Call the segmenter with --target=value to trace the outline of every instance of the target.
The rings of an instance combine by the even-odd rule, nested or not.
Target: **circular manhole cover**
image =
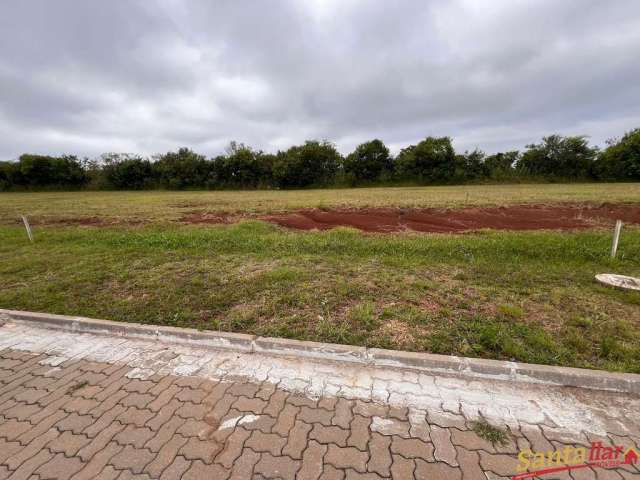
[[[596,280],[604,284],[615,287],[624,289],[640,291],[640,279],[638,278],[615,274],[599,274],[595,276]]]

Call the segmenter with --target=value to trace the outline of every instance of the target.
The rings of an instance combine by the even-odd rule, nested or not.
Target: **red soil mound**
[[[312,209],[274,215],[254,217],[286,227],[303,230],[325,230],[340,226],[347,226],[370,232],[393,232],[409,230],[422,232],[455,233],[483,229],[514,230],[530,230],[551,229],[566,230],[583,229],[609,225],[619,218],[626,223],[640,224],[640,204],[612,204],[599,206],[579,205],[521,205],[502,207],[485,207],[453,209],[407,209],[389,208],[367,209]],[[192,213],[181,220],[187,223],[232,223],[235,218],[222,214],[202,214]]]
[[[283,226],[300,229],[326,229],[338,226],[349,226],[372,232],[391,232],[405,230],[412,230],[424,232],[459,232],[482,229],[519,230],[560,229],[584,229],[599,225],[610,223],[616,219],[621,219],[626,222],[640,224],[640,206],[622,205],[594,207],[578,206],[549,206],[532,205],[486,208],[471,208],[446,210],[432,209],[407,210],[399,209],[333,210],[309,210],[267,217],[266,219]]]

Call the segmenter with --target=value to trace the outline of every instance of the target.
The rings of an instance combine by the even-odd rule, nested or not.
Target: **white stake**
[[[617,219],[614,231],[613,241],[611,249],[611,257],[614,258],[616,257],[617,249],[620,235],[622,226],[622,221]]]
[[[31,229],[28,221],[26,217],[25,216],[21,216],[22,220],[26,230],[29,239],[32,243],[34,241]]]

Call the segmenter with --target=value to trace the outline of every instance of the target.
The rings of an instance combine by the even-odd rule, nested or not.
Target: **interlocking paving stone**
[[[286,404],[279,413],[277,420],[272,430],[273,432],[286,437],[293,427],[295,422],[296,416],[299,411],[299,407],[288,404]],[[284,398],[283,403],[284,405]]]
[[[294,427],[290,430],[287,443],[283,450],[283,454],[295,459],[302,459],[302,453],[307,444],[308,434],[313,429],[312,425],[311,425],[299,420],[295,422]]]
[[[368,452],[363,452],[354,447],[340,447],[331,443],[325,456],[325,461],[334,466],[342,469],[351,468],[359,472],[364,472],[366,469],[366,465],[369,459],[369,455]]]
[[[121,450],[111,459],[110,464],[114,466],[116,469],[123,470],[127,469],[137,474],[141,474],[145,466],[152,462],[156,456],[156,454],[144,448],[140,449],[137,449],[130,445],[128,445]]]
[[[434,455],[437,460],[445,462],[453,466],[457,466],[458,464],[456,458],[457,453],[451,441],[451,433],[449,429],[442,428],[434,425],[431,430],[431,436],[435,448]]]
[[[0,438],[6,439],[10,441],[16,440],[19,436],[30,430],[33,426],[27,421],[20,421],[13,419],[9,420],[3,419],[3,421],[0,425]]]
[[[298,473],[297,478],[301,480],[317,480],[322,473],[323,458],[328,448],[327,445],[322,445],[315,441],[311,440],[303,453],[302,464],[300,471]]]
[[[65,431],[47,445],[50,452],[61,453],[68,457],[76,455],[78,451],[91,442],[91,439],[82,433],[76,434],[70,431]]]
[[[103,449],[94,455],[87,463],[84,468],[74,475],[70,480],[89,480],[97,477],[107,465],[112,458],[119,452],[122,451],[123,447],[113,442],[111,442]]]
[[[249,448],[257,452],[268,452],[275,456],[281,455],[282,450],[286,443],[286,439],[281,437],[276,434],[266,434],[256,430],[254,430],[246,441],[244,445]]]
[[[212,463],[217,454],[221,451],[224,445],[211,440],[204,440],[194,437],[186,438],[186,442],[182,446],[179,453],[189,460],[199,460],[207,464]]]
[[[13,480],[25,480],[30,478],[40,466],[49,461],[54,457],[48,450],[44,449],[39,451],[34,455],[21,464],[19,468],[14,471],[9,478]]]
[[[163,472],[173,461],[177,454],[187,441],[184,437],[177,435],[167,441],[162,447],[155,458],[151,463],[147,464],[144,470],[148,474],[153,478],[158,478]]]
[[[149,440],[155,436],[156,432],[147,427],[137,427],[134,425],[128,425],[125,429],[120,432],[114,437],[114,441],[121,445],[132,445],[136,448],[142,448]]]
[[[113,422],[105,428],[97,435],[85,446],[79,450],[78,455],[86,462],[90,460],[96,453],[104,448],[113,438],[116,435],[126,428],[126,427],[118,422]]]
[[[224,480],[228,478],[230,474],[229,469],[217,464],[212,464],[208,465],[200,461],[196,460],[191,465],[189,469],[182,475],[181,480],[196,480],[209,479]]]
[[[262,475],[267,478],[281,478],[285,480],[293,480],[302,463],[285,456],[276,457],[268,453],[263,453],[254,468],[255,472]]]
[[[390,446],[392,441],[391,437],[382,435],[376,432],[372,433],[372,439],[369,445],[370,459],[367,466],[367,470],[386,477],[390,476],[390,468],[392,463],[392,459],[390,451]]]
[[[188,470],[192,463],[181,456],[176,456],[172,461],[172,462],[169,466],[165,468],[160,477],[160,480],[180,480],[183,474]]]
[[[17,441],[13,442],[8,441],[4,439],[0,439],[0,464],[4,464],[6,460],[16,453],[21,451],[24,447]]]
[[[56,340],[63,345],[69,336],[68,349],[49,354],[8,349],[0,350],[0,478],[121,480],[126,478],[171,480],[247,478],[352,479],[406,478],[460,480],[498,480],[515,475],[518,449],[546,450],[568,446],[589,446],[591,441],[629,445],[640,442],[640,419],[636,419],[640,406],[638,396],[596,392],[593,407],[583,404],[593,424],[575,418],[562,424],[565,410],[539,412],[532,403],[532,412],[515,409],[503,418],[491,417],[493,423],[507,431],[506,444],[493,444],[471,430],[475,412],[499,412],[478,390],[480,383],[391,370],[369,373],[388,383],[396,377],[404,383],[384,398],[415,398],[424,384],[424,397],[416,404],[399,404],[377,399],[350,387],[354,383],[338,369],[331,380],[346,387],[331,394],[315,390],[313,373],[290,373],[295,378],[264,381],[271,377],[247,366],[247,356],[240,360],[221,352],[226,370],[217,374],[215,367],[205,367],[204,361],[215,361],[211,350],[197,354],[184,347],[167,352],[153,343],[96,336],[102,354],[74,353],[73,335],[64,333]],[[624,465],[613,469],[591,468],[556,474],[557,478],[599,480],[640,478],[638,466]],[[118,358],[133,359],[129,364],[109,359],[109,341],[117,345]],[[491,388],[504,392],[505,387],[489,382],[486,398],[497,395]],[[191,376],[175,374],[183,357]],[[59,333],[30,330],[35,339]],[[467,388],[474,391],[465,398],[457,391]],[[531,387],[531,395],[545,395],[538,387]],[[572,395],[571,391],[559,389],[554,394]],[[618,410],[605,410],[604,405],[617,405]],[[0,342],[8,333],[0,326]],[[516,393],[505,399],[518,403]]]
[[[433,461],[433,455],[434,449],[433,445],[416,438],[406,439],[400,437],[394,436],[390,449],[392,453],[399,454],[406,458],[410,458],[414,459],[419,458]]]
[[[343,480],[345,477],[345,471],[334,468],[330,465],[326,464],[323,467],[323,472],[319,480]]]
[[[326,427],[320,424],[315,424],[309,435],[309,439],[318,441],[320,443],[326,444],[333,443],[341,447],[347,446],[347,438],[349,435],[349,431],[336,426]]]
[[[252,433],[242,428],[236,428],[228,438],[223,449],[215,460],[218,463],[228,470],[232,467],[233,464],[240,455],[244,444],[251,434]]]
[[[415,460],[416,464],[415,477],[421,480],[460,480],[462,477],[462,472],[459,470],[443,462],[429,463],[419,459]],[[467,476],[464,478],[476,478],[481,479],[483,475],[479,471],[474,474],[475,476]]]
[[[254,470],[255,466],[262,456],[250,449],[244,449],[242,453],[234,463],[229,480],[244,480],[252,477],[252,473]]]
[[[54,429],[50,429],[44,434],[35,439],[29,444],[14,454],[3,462],[11,470],[16,470],[26,461],[44,449],[47,444],[48,443],[59,435],[58,431]]]
[[[268,404],[263,413],[276,417],[278,416],[285,406],[285,404],[288,394],[287,392],[280,390],[276,390],[271,396]],[[300,411],[293,405],[287,405],[292,408],[296,408],[295,412]]]
[[[35,473],[43,480],[66,480],[72,477],[76,473],[81,470],[84,466],[80,458],[72,456],[68,457],[61,453],[56,455],[49,461],[38,468]]]

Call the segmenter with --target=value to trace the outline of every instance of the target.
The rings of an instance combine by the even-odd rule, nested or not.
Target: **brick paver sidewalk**
[[[158,366],[172,361],[166,346],[153,353],[155,372],[132,366],[130,350],[122,361],[97,361],[91,351],[69,358],[58,355],[17,349],[13,346],[0,351],[0,479],[125,479],[129,478],[192,479],[228,479],[273,478],[294,479],[390,478],[407,479],[498,479],[515,474],[517,452],[526,447],[540,452],[568,445],[588,445],[592,440],[629,445],[640,443],[637,430],[639,411],[628,411],[631,429],[599,436],[586,431],[574,432],[559,427],[550,420],[539,424],[509,424],[507,444],[494,445],[476,435],[463,405],[419,409],[337,395],[308,396],[273,382],[231,377],[228,371],[218,379],[212,378],[211,372],[189,371],[189,375],[163,374]],[[605,479],[640,478],[640,472],[635,466],[625,465],[615,469],[588,468],[541,478],[598,478]],[[609,393],[594,393],[598,407],[606,411]],[[50,332],[50,343],[62,342],[58,333]],[[628,397],[630,409],[638,406],[638,398]],[[587,418],[594,413],[585,411]]]

